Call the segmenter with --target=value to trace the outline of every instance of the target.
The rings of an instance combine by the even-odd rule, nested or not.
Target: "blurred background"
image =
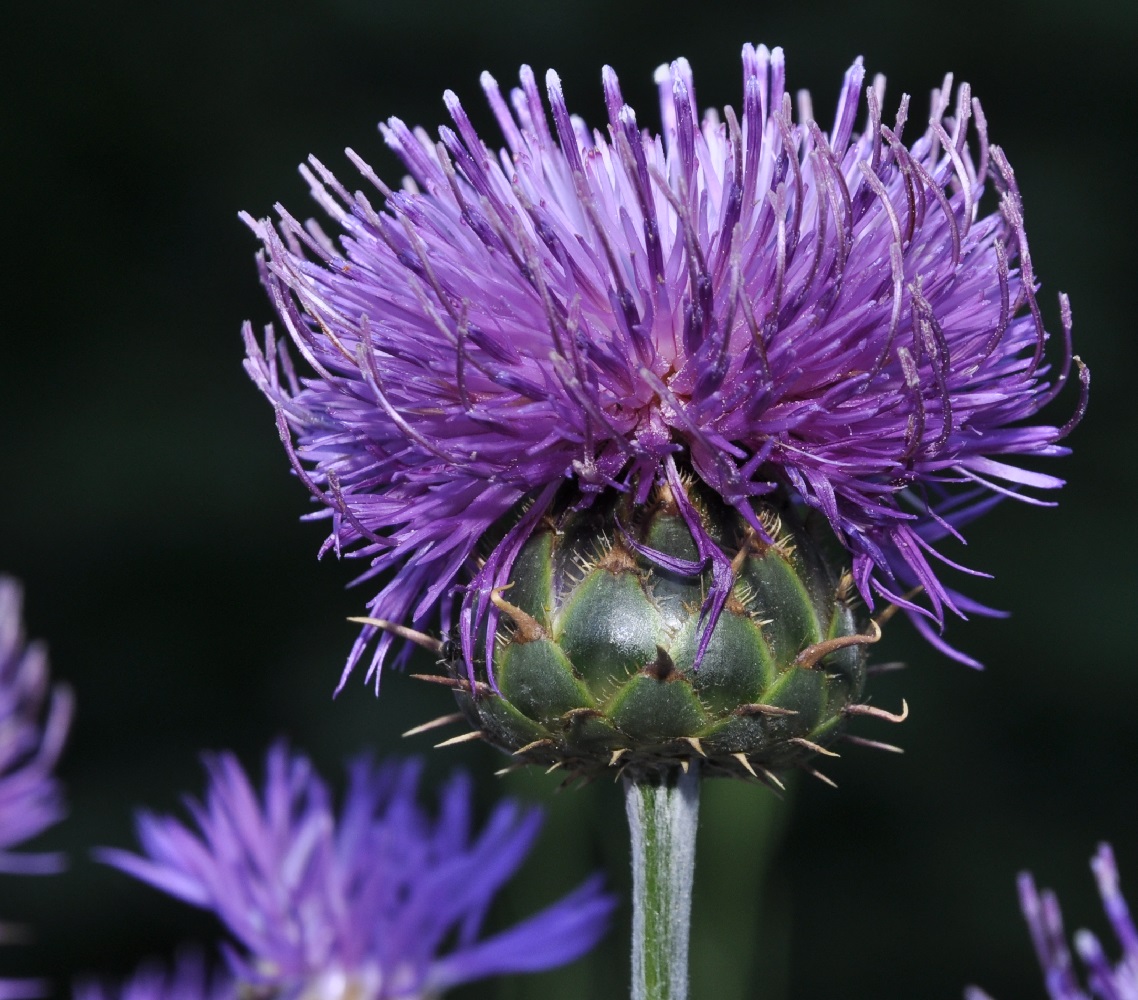
[[[483,746],[430,751],[430,736],[400,740],[399,732],[449,709],[447,694],[392,673],[378,701],[359,675],[331,698],[368,592],[344,590],[356,565],[315,559],[323,528],[298,522],[310,502],[284,460],[270,410],[241,371],[240,321],[271,319],[254,271],[255,240],[237,220],[238,209],[264,216],[279,199],[299,216],[317,212],[294,168],[311,151],[349,180],[343,146],[356,148],[391,183],[403,173],[374,128],[390,114],[432,128],[445,119],[442,90],[453,87],[489,140],[496,143],[477,80],[485,67],[506,87],[522,62],[559,69],[571,109],[595,124],[604,121],[599,68],[610,62],[644,123],[655,123],[654,66],[683,54],[693,63],[700,106],[741,103],[739,50],[745,40],[785,46],[792,88],[809,87],[823,122],[853,57],[889,77],[886,107],[913,93],[916,121],[946,69],[969,81],[1018,174],[1047,325],[1058,330],[1057,291],[1072,295],[1078,350],[1095,372],[1090,415],[1070,440],[1076,452],[1046,468],[1070,479],[1057,510],[1008,503],[971,528],[965,561],[995,574],[969,592],[1013,613],[1009,621],[952,622],[949,639],[988,665],[982,674],[943,659],[897,618],[876,655],[911,667],[876,680],[874,702],[893,708],[906,696],[913,715],[899,731],[869,721],[859,731],[905,744],[904,757],[852,748],[828,770],[840,789],[798,783],[782,803],[761,788],[707,782],[697,872],[692,999],[956,997],[973,981],[1003,1000],[1044,995],[1015,897],[1014,874],[1027,866],[1060,892],[1069,924],[1106,932],[1087,863],[1100,838],[1113,841],[1132,902],[1138,903],[1138,673],[1134,665],[1138,561],[1138,409],[1126,381],[1138,368],[1132,319],[1136,122],[1131,99],[1138,6],[1121,0],[968,0],[940,6],[892,0],[782,4],[614,0],[460,2],[364,0],[144,2],[49,0],[10,9],[2,48],[5,319],[0,377],[0,567],[25,581],[29,632],[49,640],[55,675],[76,689],[79,711],[63,766],[71,815],[40,842],[71,852],[71,871],[51,878],[2,879],[3,914],[33,928],[33,944],[0,950],[0,972],[52,975],[59,996],[78,972],[123,976],[144,956],[170,956],[180,941],[212,942],[216,923],[88,859],[91,845],[133,845],[132,809],[177,810],[183,792],[201,792],[200,750],[232,747],[256,770],[268,742],[283,736],[338,779],[342,758],[359,750],[429,754],[432,779],[462,765],[477,775],[486,803],[505,792],[548,803],[551,817],[534,857],[493,918],[499,925],[551,900],[597,866],[627,892],[627,838],[618,787],[604,783],[556,796],[542,777],[491,778],[501,759]],[[567,971],[456,990],[455,999],[627,997],[627,904],[605,948]],[[1061,423],[1076,403],[1072,393],[1049,416]]]

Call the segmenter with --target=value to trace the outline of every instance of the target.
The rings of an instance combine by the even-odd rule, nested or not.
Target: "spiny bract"
[[[849,574],[835,576],[821,555],[825,540],[809,530],[789,507],[755,505],[768,541],[710,491],[685,478],[677,491],[664,484],[645,507],[608,496],[584,511],[558,505],[532,532],[514,562],[512,584],[493,596],[502,623],[488,669],[481,649],[477,677],[470,678],[457,643],[444,649],[462,709],[487,740],[527,763],[564,766],[573,774],[591,775],[614,766],[638,778],[698,759],[707,773],[750,775],[777,785],[777,772],[806,764],[840,733],[844,715],[857,707],[865,679],[865,647],[880,635],[877,624],[854,612]],[[734,551],[731,591],[711,631],[701,610],[713,581],[687,522],[694,517],[721,549]]]

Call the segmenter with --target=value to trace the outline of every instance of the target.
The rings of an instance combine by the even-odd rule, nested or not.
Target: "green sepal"
[[[809,593],[794,566],[772,546],[763,556],[745,559],[741,577],[752,593],[751,610],[759,619],[768,623],[765,627],[773,658],[780,663],[789,662],[805,647],[822,639],[818,620],[813,611]]]
[[[771,729],[786,729],[783,719],[776,720],[763,716],[747,716],[735,715],[714,723],[698,734],[705,752],[715,754],[762,753],[777,740]],[[779,725],[773,728],[771,723],[776,721]]]
[[[555,725],[563,731],[566,744],[571,748],[572,752],[588,755],[597,754],[611,754],[612,751],[626,746],[627,741],[606,718],[599,716],[585,716],[580,714],[561,719],[550,726],[551,730]]]
[[[718,714],[729,712],[739,705],[755,702],[763,690],[774,681],[775,667],[760,629],[747,615],[724,609],[711,635],[699,669],[693,667],[701,632],[698,615],[690,617],[671,650],[672,659],[679,670],[689,676],[694,688],[704,705],[712,712]]]
[[[547,722],[575,708],[591,707],[592,701],[585,686],[574,677],[572,664],[553,642],[544,638],[522,643],[515,638],[500,651],[497,659],[496,676],[502,695],[523,714],[532,719]]]
[[[698,608],[703,598],[703,584],[699,575],[685,576],[666,569],[647,557],[641,556],[640,563],[651,573],[650,584],[652,595],[669,628],[679,629],[690,615],[690,607]],[[645,542],[647,546],[660,552],[692,562],[698,562],[698,552],[689,530],[679,515],[656,515],[650,521]]]
[[[643,672],[627,683],[608,707],[607,714],[620,731],[636,744],[653,743],[693,735],[707,723],[707,716],[689,682],[677,673],[672,679],[664,680]]]
[[[575,590],[555,623],[556,639],[594,696],[607,698],[612,682],[623,683],[631,673],[655,659],[657,639],[661,628],[660,616],[646,595],[637,576],[632,573],[615,574],[603,569],[593,571]]]
[[[823,658],[821,664],[828,673],[860,692],[865,680],[865,657],[864,648],[856,645],[851,645],[834,652]],[[855,633],[857,629],[852,612],[844,606],[840,605],[834,611],[825,638],[830,639]]]
[[[811,741],[825,745],[830,741],[832,737],[836,736],[842,725],[842,719],[840,711],[828,715],[807,735]]]
[[[463,695],[474,707],[483,730],[491,743],[509,751],[528,745],[547,736],[543,728],[525,716],[506,700],[492,694],[479,697],[476,701],[468,696]]]
[[[508,600],[532,616],[544,627],[550,628],[549,614],[554,602],[552,577],[553,573],[552,556],[554,545],[554,532],[548,529],[539,531],[529,539],[518,554],[514,562],[511,575],[512,585],[507,594]]]
[[[699,561],[698,549],[689,529],[681,516],[677,514],[659,514],[652,517],[649,525],[645,542],[648,547],[670,556],[693,562]]]
[[[827,713],[838,719],[844,706],[858,700],[865,682],[865,656],[864,647],[854,645],[838,650],[823,658],[815,668],[828,674],[827,699]],[[835,612],[826,638],[832,638],[853,633],[856,629],[852,614],[847,608],[842,607]]]
[[[827,703],[827,678],[822,670],[791,666],[779,678],[763,695],[762,703],[794,711],[796,715],[788,718],[797,735],[804,735],[805,731],[813,730],[818,723]]]

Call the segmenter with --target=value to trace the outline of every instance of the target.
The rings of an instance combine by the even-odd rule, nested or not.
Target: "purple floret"
[[[855,586],[871,608],[880,599],[905,607],[933,643],[968,663],[938,636],[946,615],[990,611],[941,582],[939,542],[1002,497],[1061,486],[1061,480],[1017,465],[1020,457],[1065,455],[1060,441],[1084,409],[1086,383],[1075,417],[1062,427],[1034,421],[1071,375],[1070,309],[1063,295],[1057,369],[1043,357],[1046,341],[1016,179],[967,84],[934,90],[930,125],[905,139],[908,96],[887,124],[881,76],[866,88],[860,59],[848,70],[829,132],[816,124],[807,94],[793,107],[781,50],[746,45],[741,109],[698,113],[690,67],[682,59],[658,70],[663,135],[643,129],[610,67],[602,73],[608,129],[594,132],[568,113],[557,74],[546,74],[546,105],[530,68],[507,98],[487,73],[481,81],[507,146],[494,151],[479,137],[454,93],[444,95],[454,125],[440,127],[437,140],[393,117],[380,129],[411,175],[393,191],[350,149],[347,155],[384,200],[382,209],[345,187],[315,158],[301,171],[339,231],[334,239],[278,206],[279,223],[244,217],[263,243],[262,277],[285,329],[313,375],[298,377],[271,328],[262,346],[246,324],[247,370],[277,409],[279,431],[296,473],[323,504],[333,527],[325,548],[371,560],[361,580],[385,579],[368,608],[380,620],[459,627],[468,664],[481,636],[495,634],[490,590],[506,585],[520,544],[563,486],[580,505],[605,488],[632,492],[638,502],[687,465],[765,536],[750,501],[776,490],[821,512],[852,555]],[[731,587],[730,557],[695,523],[702,565],[714,567],[705,638]],[[480,544],[489,528],[525,513],[493,548]],[[349,670],[377,631],[368,625],[350,654]],[[379,670],[393,637],[383,634],[370,664]],[[981,210],[981,196],[991,187],[995,210]]]
[[[1111,845],[1102,843],[1091,863],[1105,911],[1122,953],[1115,963],[1109,959],[1097,937],[1087,930],[1078,930],[1074,936],[1075,949],[1085,967],[1086,990],[1080,983],[1064,930],[1059,901],[1052,890],[1039,891],[1030,873],[1022,873],[1018,880],[1021,907],[1043,972],[1048,998],[1054,1000],[1138,1000],[1138,934],[1120,889],[1118,873]],[[974,987],[965,992],[966,1000],[990,1000],[986,993]]]
[[[22,594],[20,585],[12,578],[0,577],[0,872],[41,873],[60,871],[64,861],[60,855],[43,853],[16,853],[13,849],[55,823],[64,814],[62,795],[54,770],[65,741],[72,713],[71,690],[50,684],[46,651],[41,643],[26,643],[21,615]]]
[[[238,944],[225,949],[230,969],[239,984],[284,991],[282,996],[354,996],[364,1000],[416,1000],[486,976],[548,969],[576,959],[592,948],[607,928],[613,902],[593,878],[561,901],[507,930],[483,937],[482,926],[492,899],[527,857],[541,822],[540,812],[509,801],[497,805],[480,832],[473,827],[471,785],[465,777],[454,777],[442,791],[437,817],[430,816],[415,801],[421,765],[418,761],[379,766],[360,758],[350,766],[348,790],[338,813],[333,810],[330,792],[307,759],[277,746],[267,756],[265,787],[260,797],[232,754],[208,757],[210,785],[204,802],[187,801],[194,827],[168,817],[140,814],[138,828],[143,855],[104,849],[100,858],[184,901],[216,912]]]

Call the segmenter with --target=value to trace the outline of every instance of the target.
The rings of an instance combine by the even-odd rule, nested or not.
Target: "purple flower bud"
[[[572,961],[592,948],[606,930],[613,903],[594,877],[556,904],[505,931],[484,937],[481,927],[494,896],[525,860],[541,823],[540,812],[507,800],[496,807],[481,832],[473,826],[471,786],[465,776],[454,777],[441,793],[438,816],[429,816],[415,801],[421,762],[377,766],[364,757],[352,762],[344,805],[335,813],[330,792],[306,758],[276,746],[267,756],[265,785],[260,797],[232,754],[207,757],[210,782],[204,802],[188,801],[193,827],[172,818],[140,813],[138,827],[143,855],[104,848],[98,856],[179,899],[216,912],[238,944],[225,949],[230,969],[240,984],[283,990],[282,996],[356,997],[362,1000],[399,1000],[432,996],[459,984],[488,976],[547,969]]]
[[[347,155],[383,200],[380,208],[313,159],[300,170],[338,231],[334,237],[278,208],[279,222],[244,218],[264,244],[260,273],[282,323],[311,374],[299,377],[271,328],[261,345],[246,324],[247,371],[276,407],[279,432],[296,473],[324,506],[332,528],[325,548],[371,561],[360,580],[383,580],[369,607],[378,620],[458,625],[468,660],[492,614],[489,593],[506,584],[525,529],[538,521],[563,486],[581,506],[607,488],[644,500],[680,461],[761,532],[751,499],[777,491],[822,513],[851,555],[855,587],[870,607],[882,600],[903,606],[932,643],[967,663],[938,636],[947,614],[992,613],[942,581],[940,542],[1002,498],[1061,486],[1060,479],[1020,466],[1022,457],[1064,455],[1060,442],[1084,411],[1085,391],[1074,417],[1061,427],[1037,419],[1071,375],[1070,309],[1060,295],[1061,337],[1051,364],[1016,179],[967,84],[935,90],[929,124],[906,132],[909,98],[886,120],[882,77],[866,87],[860,59],[848,70],[828,132],[813,117],[808,96],[792,106],[782,51],[746,45],[741,108],[699,113],[690,68],[684,59],[658,70],[662,134],[644,129],[609,68],[602,73],[609,122],[596,132],[568,112],[558,76],[546,76],[548,111],[530,68],[507,98],[487,73],[481,80],[506,146],[496,150],[480,138],[455,94],[444,97],[453,125],[439,128],[437,140],[393,117],[380,129],[411,175],[399,189],[388,188],[353,151]],[[713,626],[730,580],[708,595],[707,628]],[[733,555],[706,538],[706,561],[727,565]],[[350,669],[379,628],[371,624],[351,651]],[[384,633],[370,663],[378,671],[394,637]]]

